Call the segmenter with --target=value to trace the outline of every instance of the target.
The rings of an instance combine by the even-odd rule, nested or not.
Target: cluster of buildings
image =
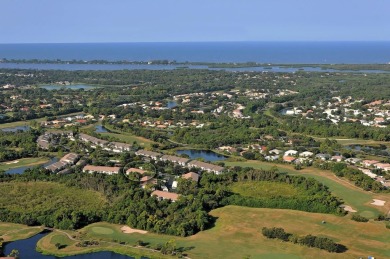
[[[191,168],[196,167],[194,168],[199,168],[204,171],[211,172],[216,174],[220,174],[222,173],[224,169],[223,167],[208,163],[203,162],[196,160],[191,160],[184,158],[176,156],[166,155],[164,155],[160,153],[144,150],[139,150],[134,154],[141,156],[155,160],[166,161],[172,162],[172,163]]]
[[[364,100],[353,100],[351,96],[344,98],[338,97],[334,97],[326,103],[324,102],[320,102],[316,105],[309,107],[294,107],[282,110],[282,115],[296,115],[301,114],[305,119],[329,120],[336,124],[340,122],[352,122],[359,123],[365,126],[370,126],[384,128],[390,123],[390,100],[377,100],[367,104],[363,105],[362,104]],[[362,108],[355,108],[357,103]]]
[[[46,121],[41,122],[41,127],[52,128],[58,128],[75,126],[84,125],[91,123],[96,122],[96,119],[91,115],[78,114],[78,115],[71,116],[59,118],[54,120]]]
[[[69,153],[64,156],[57,162],[51,164],[45,167],[45,168],[53,173],[66,174],[71,172],[71,168],[75,165],[81,165],[86,161],[82,160],[78,161],[80,157],[78,154],[74,153]]]

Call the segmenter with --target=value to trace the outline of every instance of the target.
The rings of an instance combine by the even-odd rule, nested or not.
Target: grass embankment
[[[71,210],[82,208],[88,208],[92,210],[96,210],[101,209],[106,202],[105,198],[99,193],[91,191],[68,187],[61,184],[49,182],[11,182],[9,183],[0,183],[0,201],[1,207],[5,208],[11,211],[20,212],[24,212],[45,211],[49,209],[56,209],[65,208]]]
[[[373,218],[381,213],[387,214],[390,209],[390,194],[377,194],[365,191],[345,179],[336,177],[332,172],[310,167],[298,171],[293,169],[293,165],[283,164],[277,164],[258,161],[251,160],[247,161],[235,162],[224,162],[228,166],[252,167],[258,169],[263,169],[268,170],[276,166],[280,172],[286,172],[290,174],[311,177],[328,186],[330,191],[336,196],[342,199],[345,203],[345,204],[350,206],[357,211],[358,214],[369,218]],[[386,201],[385,206],[381,207],[370,204],[374,198]]]
[[[49,161],[49,158],[43,157],[40,157],[36,158],[22,158],[17,160],[4,162],[0,163],[0,171],[4,170],[5,171],[9,170],[10,169],[28,166],[37,166],[45,163]]]
[[[29,227],[25,225],[17,224],[12,223],[0,222],[0,238],[3,238],[5,242],[9,242],[22,239],[25,239],[35,235],[39,233],[44,229],[40,226],[36,227]]]
[[[390,146],[390,142],[382,141],[369,140],[361,139],[354,139],[342,138],[330,137],[327,139],[332,140],[336,140],[339,144],[344,145],[360,145],[373,146],[377,146],[381,145]],[[316,140],[317,141],[322,141],[326,139],[326,138],[312,136],[312,138]]]
[[[30,123],[34,121],[38,122],[45,121],[45,117],[41,118],[38,118],[29,120],[21,121],[17,121],[9,123],[6,123],[0,124],[0,129],[7,128],[11,128],[19,126],[31,126]],[[58,115],[58,117],[64,117],[71,116],[83,113],[84,112],[76,112],[74,113],[65,114],[61,115]]]
[[[111,132],[98,133],[101,134],[103,136],[116,137],[114,138],[120,139],[119,140],[129,144],[133,144],[133,142],[138,142],[139,145],[146,147],[148,147],[155,142],[149,139],[143,137],[137,136],[133,134],[126,132],[119,131],[112,128],[106,125],[105,128]]]
[[[38,242],[38,248],[48,254],[64,255],[94,251],[109,250],[134,255],[144,254],[152,258],[157,258],[162,256],[158,253],[152,252],[148,255],[146,250],[130,247],[141,240],[153,247],[159,243],[162,244],[172,239],[176,241],[177,247],[182,247],[190,258],[242,258],[247,257],[254,258],[357,258],[372,255],[382,259],[390,256],[390,232],[382,222],[371,221],[367,223],[359,223],[351,220],[349,216],[342,217],[326,214],[310,213],[298,211],[273,209],[263,209],[232,206],[228,206],[211,211],[211,215],[217,218],[216,225],[210,229],[201,232],[193,236],[184,238],[149,233],[145,234],[134,233],[130,234],[121,233],[120,225],[104,223],[96,223],[88,226],[79,231],[70,234],[84,240],[98,240],[101,244],[94,248],[80,248],[75,246],[76,241],[72,241],[63,233],[54,232]],[[336,254],[314,248],[310,248],[291,243],[268,239],[262,236],[260,229],[264,227],[283,227],[287,232],[302,235],[310,234],[328,237],[344,245],[349,249],[344,253]],[[61,249],[55,247],[56,242],[63,242],[68,245]],[[127,245],[121,245],[117,242],[123,242]],[[326,224],[321,223],[326,220]]]
[[[235,193],[242,195],[240,196],[253,197],[271,198],[276,197],[295,197],[301,194],[300,193],[299,190],[291,185],[285,183],[273,182],[262,181],[256,182],[236,182],[230,185],[231,191]]]

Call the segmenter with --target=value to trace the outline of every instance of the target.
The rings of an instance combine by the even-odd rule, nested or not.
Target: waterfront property
[[[77,161],[79,157],[79,155],[75,153],[69,153],[60,159],[60,161],[53,163],[49,165],[45,166],[45,170],[46,169],[54,173],[59,171],[63,169],[69,165],[74,165]]]
[[[192,168],[192,167],[199,168],[208,172],[213,172],[217,174],[221,174],[224,168],[223,167],[212,164],[207,163],[195,160],[193,160],[187,164],[187,167]]]
[[[168,155],[164,155],[159,159],[162,161],[169,161],[173,163],[178,164],[182,166],[184,166],[188,163],[189,159],[176,156]]]
[[[156,160],[161,156],[163,155],[160,153],[155,152],[146,150],[137,150],[139,151],[135,152],[136,155],[141,156],[147,157],[152,159]]]

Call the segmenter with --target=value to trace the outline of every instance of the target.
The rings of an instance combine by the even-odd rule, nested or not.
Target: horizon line
[[[95,41],[87,42],[8,42],[10,43],[4,42],[0,42],[0,45],[13,44],[13,45],[20,44],[121,44],[154,43],[315,43],[334,42],[343,43],[341,42],[348,43],[373,43],[384,42],[382,43],[390,42],[390,40],[250,40],[246,41],[238,40],[236,41],[117,41],[109,42],[111,41],[93,42]]]

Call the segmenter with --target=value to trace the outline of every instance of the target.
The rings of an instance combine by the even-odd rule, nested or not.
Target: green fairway
[[[23,121],[19,121],[8,123],[6,123],[0,124],[0,129],[7,128],[11,128],[19,126],[30,126],[30,123],[34,121],[38,122],[45,121],[46,119],[46,117],[42,117],[44,118],[40,118],[29,120]],[[60,115],[64,117],[76,115],[82,113],[80,112],[76,112],[74,113],[73,113],[66,114]]]
[[[0,222],[0,238],[2,238],[7,242],[16,240],[25,239],[30,237],[42,231],[43,227],[39,226],[35,227],[29,227],[25,225],[10,223],[4,222]]]
[[[373,218],[381,212],[386,214],[389,208],[388,206],[390,202],[390,194],[376,194],[362,190],[346,180],[338,178],[331,172],[310,167],[298,171],[293,169],[291,165],[283,164],[277,164],[258,161],[252,161],[236,162],[224,162],[228,166],[254,167],[253,168],[268,170],[276,166],[280,172],[286,172],[295,175],[301,175],[307,177],[311,177],[328,186],[334,195],[340,198],[348,205],[366,217]],[[387,201],[386,207],[377,207],[370,204],[373,199],[379,199]]]
[[[0,171],[4,170],[5,171],[9,170],[9,169],[21,167],[30,166],[35,166],[43,164],[49,161],[49,158],[43,157],[39,157],[37,158],[22,158],[17,160],[4,162],[0,163]]]
[[[94,227],[90,230],[93,232],[97,234],[110,235],[114,233],[114,232],[111,228],[103,227]]]
[[[256,182],[250,181],[252,182],[237,182],[233,183],[230,187],[233,193],[241,194],[241,196],[269,198],[276,197],[292,197],[297,196],[300,194],[298,189],[290,185],[285,183],[273,182],[262,181]]]
[[[133,144],[134,142],[138,142],[139,144],[140,145],[146,147],[150,146],[154,142],[151,140],[133,135],[128,133],[117,133],[105,132],[103,133],[99,133],[100,135],[105,136],[117,138],[118,140],[129,144]]]
[[[215,226],[190,237],[183,238],[149,233],[141,234],[137,233],[129,234],[122,233],[120,229],[121,226],[107,223],[96,223],[74,233],[76,237],[85,240],[97,240],[101,243],[97,248],[120,251],[133,255],[138,255],[140,251],[132,247],[139,239],[147,243],[152,248],[159,243],[162,244],[170,240],[175,240],[177,247],[181,247],[190,258],[243,258],[247,257],[253,258],[357,258],[372,255],[382,259],[390,256],[390,251],[389,247],[390,233],[385,227],[384,222],[371,221],[367,223],[359,223],[351,220],[349,216],[341,217],[334,215],[275,209],[263,209],[232,206],[228,206],[211,211],[211,215],[217,218]],[[267,239],[261,235],[261,227],[283,227],[287,232],[299,235],[318,235],[330,238],[346,246],[348,250],[342,254],[331,253],[315,248],[310,248],[295,244],[278,240]],[[49,240],[53,238],[52,234],[39,241],[38,248],[48,252],[56,252],[56,250]],[[87,251],[92,248],[79,248],[71,245],[57,252],[64,254]],[[112,234],[100,233],[94,232],[97,228],[112,229]],[[158,258],[159,254],[155,253],[152,258]]]

